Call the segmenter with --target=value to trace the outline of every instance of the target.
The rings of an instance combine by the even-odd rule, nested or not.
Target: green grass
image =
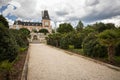
[[[78,54],[84,55],[83,49],[71,49],[69,50]]]
[[[23,52],[28,48],[24,48],[23,47],[19,48],[20,53],[21,52]]]
[[[10,71],[12,68],[12,63],[11,63],[7,60],[0,63],[0,71],[4,71],[5,70]]]

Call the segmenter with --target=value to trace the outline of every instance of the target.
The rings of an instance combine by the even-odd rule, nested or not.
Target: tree
[[[101,23],[96,23],[91,26],[96,30],[94,31],[98,31],[99,33],[105,31],[103,30],[111,29],[115,29],[115,25],[112,23],[107,23],[107,24],[100,22]]]
[[[76,27],[77,32],[78,31],[82,31],[84,26],[82,22],[83,21],[79,21]]]
[[[57,32],[62,33],[67,33],[73,31],[74,31],[74,30],[71,24],[67,23],[62,23],[64,24],[60,24],[59,27],[58,29],[57,27]]]
[[[0,23],[4,25],[4,27],[9,28],[9,26],[7,21],[1,14],[0,16]]]
[[[50,32],[46,29],[40,29],[39,31],[40,33],[44,33],[45,34]]]
[[[106,29],[116,29],[115,24],[111,23],[107,23],[106,25],[105,23]]]
[[[30,31],[26,28],[21,28],[18,30],[22,33],[21,34],[28,37],[30,33]]]
[[[108,58],[110,62],[113,62],[114,60],[115,51],[115,47],[120,40],[120,30],[107,30],[105,31],[104,31],[98,35],[99,42],[104,45],[107,46],[108,54]]]

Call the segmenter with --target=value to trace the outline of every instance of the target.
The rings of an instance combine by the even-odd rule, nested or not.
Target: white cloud
[[[8,5],[6,10],[3,11],[3,15],[6,16],[10,13],[12,13],[14,10],[14,6],[10,5]]]
[[[47,9],[49,12],[50,16],[53,21],[63,22],[70,21],[74,24],[73,22],[80,19],[87,23],[90,23],[95,21],[108,20],[106,21],[110,20],[111,22],[117,21],[114,23],[118,24],[119,22],[119,18],[115,18],[115,16],[119,16],[120,14],[120,8],[119,10],[120,4],[120,0],[88,0],[2,0],[2,4],[1,2],[0,5],[7,4],[7,3],[11,4],[12,6],[11,6],[7,6],[9,7],[4,11],[4,15],[6,15],[10,13],[17,16],[23,20],[29,20],[33,19],[34,22],[36,18],[37,19],[40,20],[41,18],[41,11],[45,9]],[[11,10],[13,9],[12,5],[17,7],[17,9],[15,10]]]
[[[100,22],[109,23],[113,23],[117,26],[120,26],[120,16],[116,16],[114,17],[113,17],[109,19],[100,20],[102,21]]]
[[[6,18],[9,23],[10,26],[13,25],[14,21],[10,19]]]
[[[0,0],[0,8],[4,5],[6,5],[11,1],[13,0]]]

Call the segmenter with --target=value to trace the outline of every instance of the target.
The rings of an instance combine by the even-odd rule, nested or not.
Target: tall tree
[[[3,24],[6,28],[10,28],[9,27],[7,20],[1,15],[0,16],[0,23]]]
[[[76,27],[77,32],[78,31],[82,31],[84,26],[82,22],[83,21],[79,21]]]
[[[70,32],[74,30],[71,24],[67,23],[62,23],[64,24],[60,24],[59,27],[58,29],[57,27],[57,32],[62,33],[66,33]]]
[[[120,40],[120,30],[108,30],[104,31],[98,35],[99,42],[106,46],[107,46],[108,54],[109,61],[112,62],[114,61],[115,49],[115,47]]]

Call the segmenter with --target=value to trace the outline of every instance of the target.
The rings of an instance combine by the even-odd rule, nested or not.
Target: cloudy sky
[[[16,20],[30,21],[34,21],[39,22],[41,21],[41,11],[46,9],[47,10],[49,11],[49,14],[52,21],[52,25],[54,26],[54,22],[60,23],[63,22],[70,22],[75,26],[77,24],[78,20],[82,20],[83,21],[85,25],[97,22],[111,23],[110,22],[117,24],[115,25],[120,25],[120,0],[0,0],[0,14],[4,15],[9,22],[10,26]]]

